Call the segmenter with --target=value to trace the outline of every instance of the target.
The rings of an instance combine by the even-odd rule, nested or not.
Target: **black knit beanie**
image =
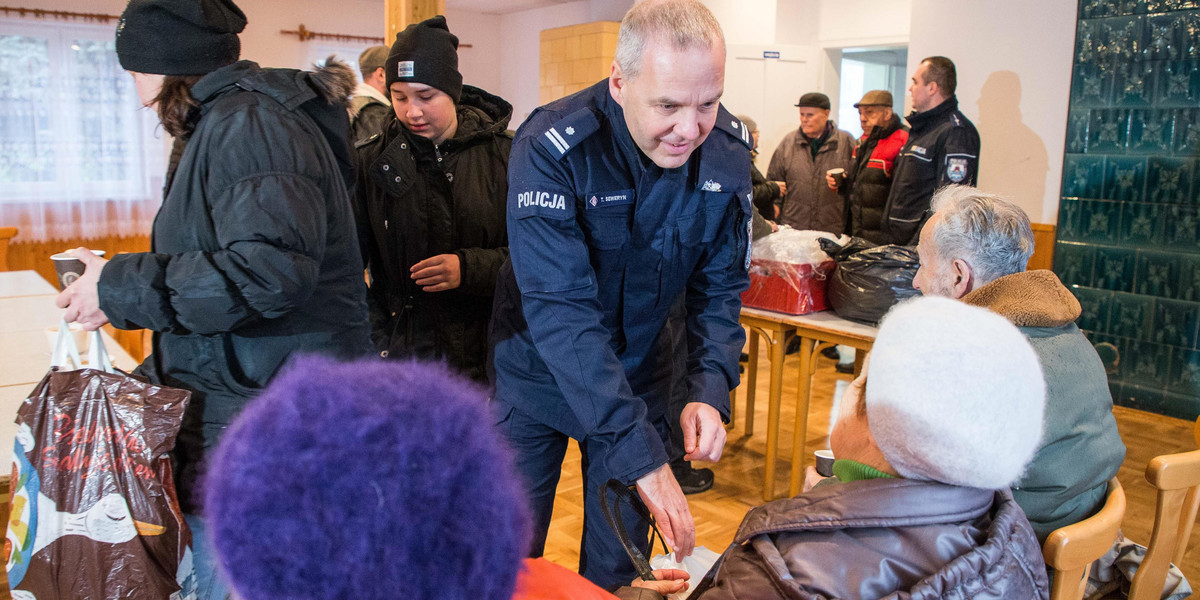
[[[237,34],[245,28],[247,21],[243,12],[230,0],[131,0],[122,15],[116,30],[116,49],[121,67],[128,71],[150,74],[175,75],[201,75],[237,61],[240,54],[240,41]]]
[[[388,88],[395,82],[414,82],[429,85],[448,94],[458,104],[462,89],[462,76],[458,69],[458,38],[450,33],[444,16],[438,15],[417,24],[410,25],[398,33],[385,64],[386,84]]]

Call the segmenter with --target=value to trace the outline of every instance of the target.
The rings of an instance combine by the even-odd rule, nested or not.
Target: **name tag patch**
[[[586,196],[585,205],[588,210],[610,206],[615,206],[632,204],[634,200],[634,195],[633,190],[617,190],[619,191],[601,192],[595,192],[591,193]]]

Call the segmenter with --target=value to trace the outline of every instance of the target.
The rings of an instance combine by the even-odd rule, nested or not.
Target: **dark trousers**
[[[665,425],[668,431],[668,441],[667,448],[672,469],[677,472],[686,473],[691,470],[691,463],[685,459],[684,438],[680,422],[682,412],[689,399],[687,380],[686,309],[682,298],[673,305],[660,335],[659,346],[669,357],[671,372]]]
[[[495,401],[497,427],[513,449],[517,468],[524,481],[532,513],[534,529],[530,557],[539,557],[543,554],[552,513],[554,500],[569,437],[501,401]],[[597,585],[609,590],[628,584],[637,577],[637,572],[616,535],[609,526],[601,510],[597,490],[612,477],[604,463],[602,450],[585,440],[580,443],[584,484],[584,510],[583,537],[580,548],[579,573]],[[621,516],[630,538],[648,558],[648,524],[638,518],[632,509],[623,504]]]

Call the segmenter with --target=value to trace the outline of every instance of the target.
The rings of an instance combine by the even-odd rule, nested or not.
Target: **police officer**
[[[956,69],[954,63],[945,57],[935,56],[922,60],[912,77],[909,89],[914,110],[906,119],[911,127],[908,140],[896,160],[892,183],[884,209],[882,224],[882,244],[916,245],[922,226],[927,218],[933,193],[940,187],[950,184],[975,185],[977,181],[980,138],[975,127],[958,108],[956,95]]]
[[[508,218],[511,266],[502,270],[496,295],[492,336],[497,424],[515,450],[519,469],[525,477],[535,518],[534,557],[542,553],[568,437],[581,442],[585,511],[580,570],[585,577],[606,588],[628,583],[636,575],[628,557],[601,515],[597,490],[611,478],[635,486],[671,545],[684,557],[693,550],[695,529],[685,498],[669,467],[664,441],[672,355],[655,350],[667,313],[681,295],[686,303],[689,401],[680,419],[687,459],[717,461],[724,446],[729,390],[736,385],[738,357],[745,337],[738,323],[739,295],[748,285],[750,190],[749,132],[718,103],[723,91],[725,51],[722,31],[710,12],[696,0],[649,0],[636,4],[623,19],[610,78],[535,111],[517,133],[510,160]],[[626,529],[645,549],[646,531],[626,508]]]

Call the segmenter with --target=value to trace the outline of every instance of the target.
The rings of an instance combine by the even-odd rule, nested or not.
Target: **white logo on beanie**
[[[414,77],[414,61],[400,61],[397,65],[397,75],[401,78],[409,78]]]

